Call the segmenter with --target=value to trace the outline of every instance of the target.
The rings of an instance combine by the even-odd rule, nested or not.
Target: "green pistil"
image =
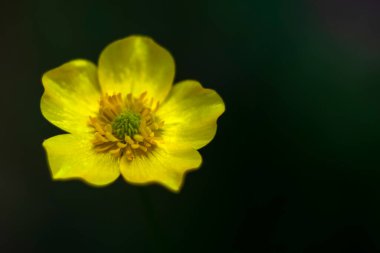
[[[140,115],[133,112],[127,111],[122,113],[115,118],[112,123],[112,130],[114,135],[120,139],[124,139],[126,135],[131,136],[131,137],[139,132],[140,120]]]

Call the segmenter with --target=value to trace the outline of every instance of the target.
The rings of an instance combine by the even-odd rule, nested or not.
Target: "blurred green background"
[[[380,252],[380,46],[380,2],[375,0],[223,1],[212,0],[174,1],[102,1],[98,0],[78,1],[24,1],[0,2],[1,56],[0,103],[1,107],[0,198],[0,252],[274,252]],[[51,179],[41,144],[43,140],[62,132],[42,117],[38,106],[43,90],[40,79],[44,72],[74,58],[86,58],[96,62],[101,50],[110,42],[132,34],[144,34],[153,38],[173,54],[177,67],[176,80],[197,79],[206,87],[216,89],[224,99],[227,109],[219,121],[218,133],[213,142],[201,150],[204,160],[201,170],[188,174],[181,194],[174,194],[159,186],[136,187],[126,183],[121,178],[106,188],[93,188],[78,181],[55,182]]]

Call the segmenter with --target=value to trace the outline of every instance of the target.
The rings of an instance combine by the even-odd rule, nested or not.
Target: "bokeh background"
[[[0,6],[0,50],[1,54],[0,83],[1,122],[0,127],[0,252],[261,252],[380,252],[380,2],[376,0],[223,1],[217,0],[167,1],[120,1],[116,0],[58,1],[50,0],[26,1],[1,1]],[[176,80],[197,79],[206,87],[216,89],[224,99],[227,109],[219,121],[218,132],[213,142],[201,150],[204,160],[202,168],[188,175],[181,194],[174,194],[157,185],[138,187],[126,183],[121,178],[105,188],[93,188],[79,181],[52,182],[41,144],[43,140],[62,132],[43,118],[38,107],[43,90],[40,79],[44,72],[72,59],[86,58],[96,62],[101,50],[110,42],[133,34],[144,34],[153,38],[173,54],[177,65]]]

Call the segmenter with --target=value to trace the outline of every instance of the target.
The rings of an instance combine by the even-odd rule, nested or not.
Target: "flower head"
[[[44,141],[43,145],[46,150],[52,177],[58,180],[78,178],[97,186],[106,185],[118,178],[121,173],[127,182],[138,184],[159,183],[174,191],[180,191],[185,173],[200,166],[202,159],[197,150],[210,142],[216,133],[216,120],[225,110],[223,101],[214,90],[203,88],[197,81],[189,80],[180,82],[172,86],[175,66],[170,53],[149,38],[141,36],[131,36],[112,43],[101,53],[97,67],[89,61],[80,59],[71,61],[45,73],[42,79],[45,91],[41,99],[41,111],[45,118],[68,133],[52,137]]]

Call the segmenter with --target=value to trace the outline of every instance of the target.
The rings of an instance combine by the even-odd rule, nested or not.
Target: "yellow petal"
[[[100,57],[99,62],[99,80],[103,93],[121,93],[126,94],[131,93],[136,96],[146,91],[148,96],[160,101],[164,100],[171,88],[175,71],[175,66],[174,61],[169,52],[157,44],[151,38],[140,36],[131,36],[124,39],[114,42],[105,48]]]
[[[91,129],[88,126],[89,116],[96,114],[98,110],[100,94],[100,88],[98,84],[96,66],[91,62],[84,60],[73,60],[54,69],[47,72],[43,75],[42,80],[45,90],[41,100],[41,111],[45,118],[55,125],[62,129],[71,133],[76,133],[87,132]]]
[[[152,152],[148,152],[146,156],[137,156],[132,161],[128,161],[125,156],[121,159],[120,168],[121,173],[127,182],[138,184],[159,183],[171,190],[178,193],[183,183],[185,172],[198,168],[202,162],[202,158],[199,153],[195,150],[179,146],[171,145],[166,145],[161,147],[157,147]]]
[[[225,108],[224,102],[218,94],[213,90],[204,88],[196,81],[189,80],[178,83],[174,86],[167,99],[157,113],[158,117],[165,122],[163,128],[163,134],[162,138],[165,143],[175,143],[184,145],[188,145],[195,149],[199,149],[209,143],[215,135],[217,126],[216,122],[218,117],[224,112]]]
[[[93,150],[91,140],[91,135],[81,135],[65,134],[61,135],[55,136],[44,141],[43,145],[46,150],[52,176],[54,180],[76,179],[74,178],[81,179],[93,185],[100,186],[108,184],[114,181],[119,175],[119,164],[117,158],[116,158],[109,154],[97,153]]]

